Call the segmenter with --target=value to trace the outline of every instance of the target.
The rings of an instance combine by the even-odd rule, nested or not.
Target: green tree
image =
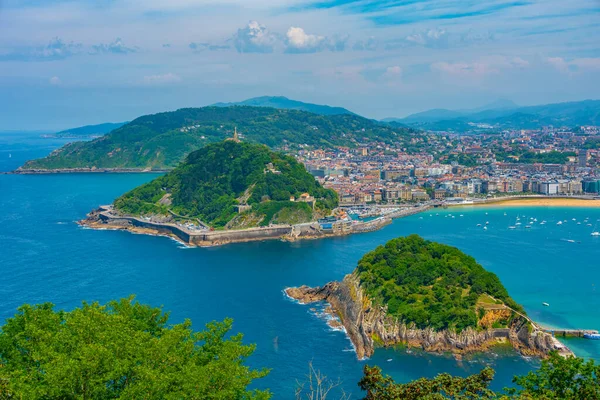
[[[490,390],[489,386],[494,376],[494,370],[488,367],[484,368],[481,372],[465,378],[453,377],[448,374],[441,374],[432,379],[422,378],[405,384],[395,383],[391,377],[382,375],[380,367],[364,366],[364,375],[359,383],[359,387],[366,392],[365,400],[398,400],[425,399],[429,400],[446,399],[464,400],[471,399],[493,399],[506,400],[510,399],[533,400],[600,400],[600,365],[595,364],[593,360],[586,361],[582,358],[572,357],[563,357],[555,352],[551,352],[548,358],[543,360],[539,369],[522,376],[514,376],[513,381],[518,387],[505,389],[503,393],[496,393]]]
[[[496,397],[495,393],[487,388],[494,377],[494,370],[488,367],[484,369],[479,373],[466,378],[454,377],[448,374],[441,374],[432,379],[422,378],[406,384],[396,384],[391,377],[382,375],[380,367],[364,366],[364,375],[359,384],[360,388],[367,393],[365,400],[406,400],[421,399],[434,400],[451,398],[457,400],[480,399],[491,399]]]
[[[513,389],[507,389],[508,393],[522,398],[541,399],[584,399],[589,400],[600,399],[600,365],[595,364],[593,360],[586,361],[582,358],[572,357],[563,357],[554,351],[547,359],[543,360],[539,369],[522,376],[517,376],[512,380],[521,388]]]
[[[103,305],[96,303],[86,303],[70,312],[55,311],[53,304],[23,305],[13,318],[8,319],[0,332],[0,399],[250,399],[269,399],[269,391],[247,390],[248,385],[254,380],[266,376],[269,370],[252,370],[244,362],[254,352],[254,345],[243,345],[241,334],[226,337],[232,326],[232,319],[209,323],[204,331],[194,332],[189,319],[180,324],[168,325],[169,315],[160,309],[140,304],[131,297]]]

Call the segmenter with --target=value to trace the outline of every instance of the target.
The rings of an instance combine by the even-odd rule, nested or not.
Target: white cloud
[[[308,34],[301,27],[290,27],[286,34],[286,42],[287,46],[286,51],[291,52],[295,52],[308,53],[322,50],[326,42],[326,38],[323,36]]]
[[[137,52],[139,48],[133,47],[129,47],[124,44],[121,38],[116,38],[114,41],[108,44],[101,44],[92,46],[93,51],[92,52],[93,54],[104,53],[122,54],[133,53]]]
[[[153,75],[148,76],[144,76],[143,80],[146,85],[157,85],[172,84],[181,82],[182,80],[178,75],[171,73],[167,73],[163,74]]]
[[[62,83],[59,77],[55,76],[54,76],[49,79],[49,80],[50,85],[57,86],[55,85],[60,85]]]
[[[0,56],[0,61],[4,60],[9,61],[40,61],[61,60],[74,55],[80,54],[83,46],[81,43],[67,42],[58,37],[54,37],[46,46],[26,47],[18,48]]]
[[[255,21],[250,21],[248,25],[244,28],[239,29],[233,38],[235,48],[241,53],[272,53],[279,40],[278,36],[267,29],[267,27]]]
[[[396,77],[401,76],[402,72],[402,68],[399,66],[391,66],[386,68],[386,71],[384,75],[388,77]]]

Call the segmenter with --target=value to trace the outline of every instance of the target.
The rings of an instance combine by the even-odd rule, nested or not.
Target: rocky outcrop
[[[387,308],[373,303],[365,294],[356,275],[352,274],[346,276],[342,282],[331,282],[322,287],[312,288],[306,286],[286,289],[286,294],[304,304],[320,301],[327,301],[341,321],[356,350],[359,359],[372,355],[377,344],[386,347],[398,344],[404,344],[431,352],[452,352],[456,354],[484,351],[501,341],[509,341],[521,354],[544,356],[550,351],[557,349],[555,339],[547,333],[535,330],[525,318],[518,316],[514,318],[509,329],[493,329],[489,328],[477,329],[468,328],[458,333],[449,330],[437,331],[430,329],[419,329],[412,325],[408,325],[387,314]]]

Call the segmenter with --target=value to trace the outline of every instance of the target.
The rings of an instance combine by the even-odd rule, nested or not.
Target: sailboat
[[[600,231],[597,230],[597,226],[599,224],[595,224],[597,225],[595,226],[592,233],[591,232],[591,236],[600,236]]]

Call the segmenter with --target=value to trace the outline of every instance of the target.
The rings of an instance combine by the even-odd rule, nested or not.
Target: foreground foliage
[[[379,367],[364,366],[364,375],[359,384],[360,388],[367,393],[365,400],[392,400],[401,399],[405,400],[428,399],[443,399],[450,398],[459,400],[468,399],[488,399],[495,398],[496,394],[487,388],[494,377],[494,370],[488,367],[484,369],[479,373],[466,378],[454,377],[448,374],[441,374],[432,379],[421,378],[406,384],[396,384],[390,376],[383,376]]]
[[[165,214],[169,211],[190,218],[197,218],[215,227],[224,227],[236,214],[235,206],[241,202],[239,198],[253,206],[253,210],[264,217],[262,225],[268,225],[276,214],[287,208],[307,213],[312,217],[312,209],[305,204],[289,202],[291,196],[298,198],[305,192],[318,199],[316,207],[328,211],[337,205],[337,195],[333,190],[325,189],[294,158],[270,151],[266,146],[246,143],[238,143],[231,141],[225,141],[212,144],[190,154],[184,163],[171,172],[133,190],[127,193],[115,201],[115,207],[119,210],[133,215],[156,214]],[[169,197],[170,205],[166,205],[160,202],[165,195]],[[270,164],[272,169],[266,168]]]
[[[465,378],[453,377],[447,374],[441,374],[431,379],[422,378],[406,384],[395,383],[391,377],[382,375],[380,367],[364,366],[364,375],[358,385],[367,393],[365,400],[454,399],[458,400],[477,399],[497,399],[584,400],[595,400],[600,399],[600,365],[596,365],[593,360],[587,361],[574,357],[563,358],[557,352],[552,352],[547,359],[543,360],[540,368],[523,376],[517,376],[512,380],[518,387],[506,389],[504,393],[496,393],[488,389],[494,375],[493,369],[487,367],[477,374]]]
[[[368,253],[359,261],[357,269],[362,286],[372,300],[388,306],[388,314],[396,316],[402,321],[408,324],[413,323],[420,329],[430,327],[437,330],[452,328],[460,331],[467,327],[476,327],[478,322],[476,304],[480,296],[485,293],[490,295],[517,310],[523,310],[509,296],[506,290],[496,275],[487,271],[471,257],[453,247],[425,240],[417,235],[412,235],[407,237],[394,239]]]
[[[159,309],[139,304],[130,298],[111,302],[106,305],[84,303],[82,307],[69,312],[55,311],[52,304],[24,305],[13,318],[9,319],[0,332],[0,399],[234,399],[266,399],[271,396],[265,391],[248,391],[247,387],[253,380],[266,376],[268,370],[252,370],[243,363],[254,352],[254,346],[242,344],[242,334],[226,337],[232,326],[232,320],[209,323],[205,331],[194,332],[188,319],[183,324],[168,325],[168,316]]]

